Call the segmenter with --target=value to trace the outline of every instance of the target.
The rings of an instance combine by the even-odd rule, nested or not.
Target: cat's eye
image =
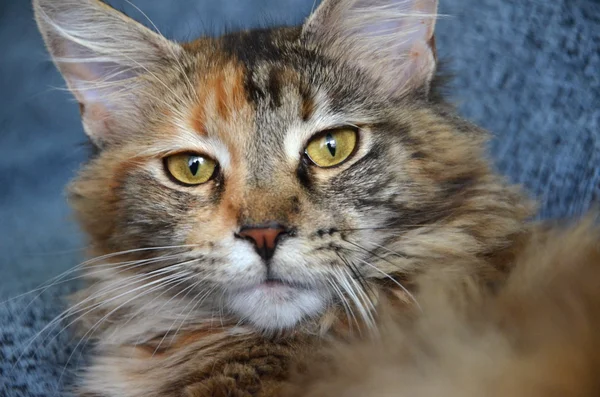
[[[357,130],[351,127],[344,127],[342,128],[329,130],[318,134],[309,141],[304,152],[312,162],[316,165],[323,168],[329,168],[340,164],[349,158],[353,153],[356,147],[358,136]]]
[[[217,167],[217,163],[208,157],[196,154],[184,153],[169,156],[165,159],[165,163],[167,170],[173,178],[185,185],[197,185],[205,183],[211,179],[214,174]]]

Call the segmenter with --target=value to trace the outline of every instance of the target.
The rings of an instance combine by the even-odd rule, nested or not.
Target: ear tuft
[[[437,0],[324,0],[318,9],[308,19],[303,28],[303,35],[305,39],[322,49],[327,55],[354,64],[363,69],[380,82],[380,86],[391,95],[402,95],[408,91],[423,88],[427,91],[436,69],[436,55],[434,31],[437,14]]]
[[[80,105],[84,127],[94,142],[100,146],[119,137],[114,135],[126,126],[129,118],[136,118],[134,106],[139,87],[140,76],[147,74],[170,59],[179,55],[180,47],[157,34],[98,0],[33,0],[36,22],[54,61]]]

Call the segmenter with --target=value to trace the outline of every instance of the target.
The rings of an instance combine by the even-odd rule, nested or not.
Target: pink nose
[[[253,243],[258,254],[265,260],[270,259],[274,253],[279,239],[282,235],[287,233],[287,230],[283,227],[279,225],[268,226],[270,227],[256,226],[247,226],[243,227],[238,234],[239,237],[249,240]]]

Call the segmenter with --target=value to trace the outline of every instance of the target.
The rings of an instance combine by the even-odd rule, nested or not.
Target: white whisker
[[[348,322],[350,325],[352,331],[352,324],[351,317],[357,327],[359,334],[361,333],[361,328],[355,315],[344,294],[335,283],[335,281],[329,279],[327,280],[331,287],[342,302],[342,305],[346,314]]]
[[[181,311],[180,315],[182,315],[189,306],[191,304],[197,299],[198,300],[192,307],[188,312],[188,314],[184,317],[176,331],[173,337],[174,338],[182,327],[189,316],[195,309],[204,299],[210,292],[212,289],[207,292],[201,291],[196,294]],[[153,358],[166,338],[177,321],[177,318],[171,325],[153,352],[152,356]],[[193,285],[196,286],[198,285],[205,280],[202,280]],[[191,290],[182,298],[185,299]],[[203,292],[205,293],[202,297],[198,298]]]
[[[422,309],[420,305],[412,293],[398,281],[394,278],[388,274],[381,270],[376,266],[368,262],[361,259],[357,259],[361,262],[372,268],[383,275],[387,278],[389,279],[403,290],[411,299],[416,305],[419,310],[422,311]]]
[[[158,289],[163,288],[163,283],[172,279],[177,279],[183,276],[189,276],[189,272],[183,272],[183,274],[176,274],[162,278],[153,282],[150,282],[141,287],[136,288],[127,292],[129,293],[134,292],[144,287],[144,288],[158,283],[159,285],[143,292],[127,300],[111,310],[93,325],[82,337],[79,342],[78,342],[69,356],[59,379],[59,383],[63,376],[64,372],[70,361],[73,355],[80,345],[83,340],[89,341],[95,331],[99,326],[101,324],[118,310],[129,303]],[[78,320],[76,319],[63,328],[64,330]],[[90,337],[87,337],[89,333]]]

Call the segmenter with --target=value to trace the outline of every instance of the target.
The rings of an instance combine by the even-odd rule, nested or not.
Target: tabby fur
[[[55,62],[80,105],[83,127],[98,151],[69,186],[69,201],[90,242],[89,259],[83,270],[88,285],[76,295],[68,319],[75,318],[84,344],[94,341],[90,361],[76,387],[77,395],[98,397],[241,396],[279,396],[304,369],[308,351],[335,352],[340,341],[387,339],[385,312],[415,318],[423,307],[420,280],[431,274],[450,275],[439,286],[470,279],[482,294],[502,289],[508,272],[524,259],[517,257],[533,232],[527,220],[533,212],[531,202],[490,168],[485,152],[486,132],[460,117],[442,95],[434,39],[437,0],[325,0],[302,26],[244,31],[175,44],[98,0],[33,0],[37,23]],[[350,125],[359,131],[359,146],[349,160],[334,168],[317,168],[302,154],[307,141],[320,131]],[[217,175],[205,184],[192,187],[175,183],[165,172],[164,157],[180,152],[204,153],[219,162]],[[243,226],[274,223],[285,225],[289,232],[267,264],[256,253],[249,242],[236,237]],[[420,336],[421,328],[408,338],[392,339],[401,345]],[[350,373],[366,371],[373,360]],[[332,386],[343,382],[332,374]],[[272,278],[282,285],[270,287]],[[316,385],[314,395],[324,394]],[[425,328],[423,338],[433,333]]]

